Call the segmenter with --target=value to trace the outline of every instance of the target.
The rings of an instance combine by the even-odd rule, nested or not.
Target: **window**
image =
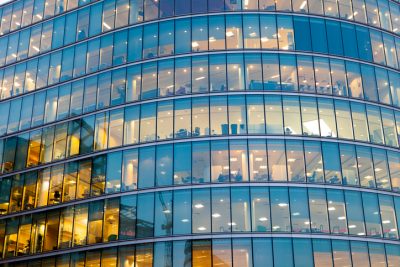
[[[287,188],[271,187],[270,190],[271,209],[272,227],[272,232],[290,232],[291,230],[289,211],[289,200]],[[280,246],[276,247],[274,243],[274,249],[278,249]],[[286,250],[292,247],[285,246]],[[274,250],[274,255],[279,255]],[[287,266],[287,262],[285,262],[285,266]]]
[[[229,180],[229,157],[228,144],[227,140],[223,140],[219,141],[211,142],[211,178],[212,182],[222,183],[223,182],[228,182]]]
[[[281,55],[280,58],[280,67],[281,87],[283,91],[298,91],[297,73],[296,60],[294,56],[286,55]]]
[[[381,218],[382,221],[383,233],[384,238],[394,239],[398,239],[398,234],[396,222],[396,217],[394,207],[393,198],[389,196],[379,194],[378,196],[379,198],[379,202]]]
[[[382,122],[380,115],[380,111],[378,107],[368,105],[367,108],[367,115],[369,127],[370,138],[371,142],[379,144],[384,144]]]
[[[252,243],[253,247],[253,258],[254,266],[260,267],[265,265],[266,263],[267,265],[268,266],[272,266],[274,257],[272,253],[272,239],[270,238],[254,238]],[[289,251],[290,253],[291,246],[289,247]],[[274,244],[277,244],[276,240]]]
[[[119,231],[119,239],[122,240],[131,239],[135,237],[136,215],[137,215],[136,211],[136,203],[137,195],[131,195],[129,196],[122,196],[120,202],[120,215],[119,220],[120,224]],[[119,251],[120,255],[122,254],[126,247],[122,247]],[[132,255],[132,258],[134,255],[134,251]],[[123,260],[123,257],[120,258]]]
[[[211,232],[211,224],[210,220],[211,216],[210,189],[193,189],[192,192],[192,232],[194,233]]]
[[[250,210],[246,207],[250,207],[249,193],[249,189],[246,187],[238,188],[231,188],[231,198],[232,216],[232,220],[231,224],[232,228],[232,231],[239,232],[248,232],[251,230],[250,225]]]
[[[82,9],[78,11],[78,17],[77,28],[76,30],[77,34],[76,39],[77,41],[82,40],[88,37],[89,33],[89,9],[85,8],[87,9]]]
[[[43,247],[43,251],[49,251],[54,249],[57,245],[58,228],[59,224],[59,211],[52,211],[47,214],[46,228],[44,238]]]
[[[99,15],[102,13],[103,3],[98,3],[100,4],[96,4],[90,7],[90,14],[89,21],[91,22],[89,26],[89,36],[94,36],[99,34],[102,30],[102,21],[101,23],[102,17]],[[71,1],[72,0],[68,1],[71,2]]]
[[[87,59],[86,73],[89,73],[97,71],[99,67],[100,53],[100,39],[98,38],[99,39],[95,39],[88,42]]]
[[[155,155],[155,147],[144,147],[139,150],[139,168],[138,172],[139,176],[138,180],[139,182],[138,188],[145,188],[152,187],[154,186],[155,178],[155,164],[156,160]],[[145,213],[149,213],[148,209]]]
[[[103,7],[103,11],[102,22],[103,20],[102,27],[102,31],[105,32],[110,30],[114,28],[115,12],[115,0],[108,0],[104,2]]]
[[[129,30],[128,41],[128,62],[131,62],[136,61],[142,59],[142,36],[143,28],[141,27],[136,27]],[[131,11],[136,7],[132,6],[131,6]],[[137,1],[135,0],[131,0],[131,2],[133,1]]]
[[[347,191],[346,189],[345,194],[346,208],[347,212],[348,224],[349,234],[354,235],[361,235],[361,236],[365,235],[364,216],[362,207],[362,203],[361,196],[360,192],[352,191]]]
[[[255,54],[256,55],[245,55],[245,66],[246,84],[245,89],[248,90],[250,89],[261,90],[263,89],[262,72],[261,62],[261,58],[259,55]]]
[[[207,141],[205,142],[196,142],[192,143],[192,160],[191,164],[192,168],[192,183],[205,183],[210,182],[210,172],[211,168],[210,163],[210,145]]]
[[[193,98],[192,101],[192,136],[194,137],[208,135],[210,134],[209,121],[209,98],[203,97],[205,98]],[[172,127],[172,122],[171,125]]]
[[[302,97],[300,99],[301,110],[301,114],[303,131],[302,135],[306,135],[319,136],[320,134],[319,127],[319,122],[317,108],[317,104],[316,99],[312,98]]]
[[[229,134],[234,135],[241,134],[245,134],[247,133],[246,124],[247,126],[246,117],[246,107],[245,100],[244,96],[229,96],[228,100],[229,106],[228,115],[229,113]]]
[[[175,28],[175,36],[179,36],[180,41],[175,45],[176,54],[187,53],[191,51],[191,24],[190,19],[181,19],[176,21]],[[182,0],[185,1],[182,5],[183,5],[188,8],[187,0]],[[183,1],[181,0],[175,0],[178,1]],[[178,5],[175,6],[178,7]]]
[[[200,57],[194,57],[192,60],[192,92],[195,93],[203,93],[208,91],[209,90],[208,73],[208,57],[206,56],[202,56]]]
[[[54,142],[53,155],[53,160],[57,160],[65,158],[66,152],[67,133],[68,127],[68,123],[64,123],[56,125],[55,132]]]
[[[223,16],[212,16],[210,17],[209,18],[209,35],[208,39],[209,45],[209,50],[220,50],[225,49],[225,32],[226,34],[225,25],[225,21]],[[217,0],[213,1],[211,2],[216,2]],[[210,5],[214,3],[209,3]]]
[[[102,238],[103,218],[103,205],[104,207],[103,201],[95,201],[97,202],[93,202],[89,203],[88,222],[88,230],[87,243],[89,244],[93,244],[102,242]]]
[[[327,193],[328,210],[329,216],[329,220],[331,233],[336,234],[342,235],[348,233],[347,226],[347,222],[345,206],[344,196],[342,191],[329,189],[326,191]]]
[[[136,143],[140,142],[139,141],[139,117],[140,111],[139,106],[132,106],[125,109],[124,128],[124,145]]]
[[[266,130],[267,134],[278,134],[282,135],[284,127],[283,126],[283,118],[282,101],[281,96],[273,95],[266,95],[264,96],[265,108],[266,126]]]
[[[74,69],[73,74],[74,78],[77,77],[81,76],[85,74],[86,66],[86,53],[87,47],[86,43],[82,43],[84,44],[80,44],[75,47],[75,52]]]
[[[278,37],[277,33],[275,16],[262,14],[260,17],[261,42],[261,45],[263,49],[277,49],[278,47],[278,40],[277,42]],[[262,1],[263,0],[260,0],[260,6]]]
[[[130,24],[134,24],[138,22],[143,21],[143,14],[144,16],[143,7],[143,1],[141,0],[130,0],[130,9],[129,18]]]
[[[322,143],[323,160],[325,172],[325,178],[327,182],[334,184],[339,184],[342,182],[342,178],[341,169],[339,158],[339,150],[337,144],[333,143]]]
[[[326,28],[328,43],[328,49],[330,54],[339,55],[343,55],[343,44],[342,39],[341,28],[339,22],[333,21],[326,21]]]
[[[247,113],[248,129],[248,133],[251,134],[265,134],[265,127],[264,110],[264,106],[263,99],[257,96],[253,96],[249,95],[251,96],[247,96]]]
[[[173,234],[187,234],[192,232],[192,228],[191,215],[192,211],[191,194],[191,190],[174,190],[173,193],[174,193],[173,210],[174,210],[173,217]],[[196,209],[203,211],[199,204]],[[194,199],[198,205],[197,199]],[[208,208],[203,206],[203,208],[207,209]],[[202,218],[205,219],[205,217]]]
[[[260,48],[260,39],[259,16],[257,15],[246,15],[248,16],[244,16],[243,25],[244,43],[244,47],[248,49],[255,49]]]
[[[86,80],[87,84],[90,80],[91,85],[93,82],[92,89],[92,96],[90,97],[94,100],[91,100],[85,99],[85,103],[87,101],[92,101],[90,102],[96,101],[96,96],[95,96],[97,93],[97,100],[96,109],[102,109],[108,107],[110,104],[111,79],[111,72],[105,72],[107,73],[103,73],[98,76],[93,76],[93,79],[90,78]],[[95,106],[94,102],[92,105]],[[87,89],[88,91],[88,87],[87,85]]]
[[[299,90],[305,92],[315,92],[315,84],[314,69],[312,57],[308,56],[297,56],[297,66],[298,76],[299,86]]]
[[[400,159],[399,155],[391,151],[388,151],[388,161],[390,174],[390,178],[392,186],[392,190],[397,191],[399,191],[400,189],[400,183],[399,185],[400,180],[399,171],[400,163]]]
[[[343,181],[342,181],[344,185],[359,185],[359,181],[358,170],[357,166],[356,155],[354,146],[345,144],[340,144],[341,166],[342,167]]]
[[[81,132],[81,137],[80,154],[82,154],[90,152],[93,150],[94,138],[93,140],[94,132],[94,125],[95,119],[94,115],[89,117],[85,117],[82,119]]]
[[[263,61],[263,72],[264,90],[280,90],[280,80],[279,63],[278,56],[276,55],[264,54],[262,55]]]
[[[290,201],[291,217],[292,231],[297,233],[306,232],[310,232],[310,226],[311,222],[310,220],[310,216],[307,203],[308,202],[307,189],[305,188],[289,188]]]
[[[287,157],[288,179],[289,181],[300,182],[305,182],[306,177],[305,176],[305,164],[303,147],[303,143],[301,142],[296,141],[292,140],[287,140],[286,145]]]
[[[283,106],[284,120],[284,131],[285,135],[298,135],[302,134],[301,124],[300,113],[299,99],[296,97],[287,96],[283,96],[282,99]]]
[[[210,100],[210,114],[213,114],[210,119],[211,130],[210,134],[213,135],[228,135],[229,129],[228,131],[227,114],[227,98],[222,96],[217,96],[219,97],[211,97]]]
[[[278,35],[279,41],[278,39],[279,47],[282,50],[293,50],[295,49],[295,45],[294,32],[292,21],[292,17],[288,16],[277,16],[277,21]]]
[[[304,17],[294,17],[293,22],[294,26],[294,30],[296,33],[295,38],[296,48],[297,50],[308,51],[312,51],[311,44],[311,39],[310,26],[308,18]]]
[[[114,39],[119,41],[115,41],[114,46],[113,56],[112,65],[114,66],[118,65],[125,64],[127,60],[127,44],[128,44],[127,40],[128,36],[128,32],[126,31],[122,31],[115,33]]]
[[[159,5],[160,5],[159,10],[160,14],[159,17],[162,18],[170,17],[174,15],[174,0],[162,0]]]
[[[227,89],[226,65],[226,56],[224,55],[213,55],[209,57],[209,67],[210,91],[226,91]]]
[[[118,216],[120,212],[119,208],[120,206],[119,199],[117,198],[115,199],[109,199],[105,200],[104,209],[104,219],[103,234],[103,238],[102,242],[109,242],[118,240],[118,238],[119,216]],[[103,252],[103,261],[104,259],[104,250]]]
[[[155,201],[155,209],[154,236],[163,236],[172,235],[172,194],[171,190],[166,192],[156,192]]]
[[[126,88],[126,102],[129,102],[134,101],[139,99],[139,96],[141,92],[141,70],[140,66],[132,66],[134,67],[130,67],[127,69]]]
[[[116,12],[115,27],[118,28],[124,26],[125,26],[128,24],[129,14],[130,5],[129,4],[129,0],[117,0],[116,3],[116,7],[115,14]]]
[[[345,23],[341,23],[341,28],[343,36],[343,42],[345,45],[343,46],[344,50],[344,55],[348,57],[359,58],[358,51],[356,35],[355,26],[350,24]]]
[[[94,150],[102,150],[107,148],[108,144],[108,136],[107,136],[109,125],[109,113],[108,112],[106,113],[97,114],[96,117],[95,122],[94,143]]]
[[[99,69],[104,69],[109,67],[112,66],[113,45],[113,35],[106,35],[101,38],[100,52]]]
[[[126,76],[125,69],[119,69],[121,70],[116,70],[112,72],[112,77],[111,98],[111,104],[112,106],[121,104],[125,102],[125,93],[126,89],[125,78]],[[102,81],[99,82],[102,83]]]
[[[207,18],[205,17],[194,17],[192,20],[192,52],[198,52],[208,50],[208,33]]]
[[[227,49],[239,49],[243,47],[242,26],[242,17],[238,15],[228,15],[230,16],[226,16],[226,41]]]
[[[120,191],[121,185],[121,176],[122,156],[122,152],[114,152],[116,153],[107,154],[106,181],[106,193],[115,193]]]
[[[97,157],[96,156],[93,160],[91,178],[91,196],[99,196],[103,194],[104,194],[105,190],[106,170],[107,162],[106,164],[107,159],[105,154]]]
[[[122,180],[121,185],[121,191],[128,191],[133,190],[137,188],[138,163],[138,151],[135,149],[132,150],[124,151],[123,156]]]
[[[313,242],[314,254],[314,262],[316,266],[325,265],[323,264],[329,265],[327,266],[334,264],[332,263],[331,242],[328,241],[330,240],[319,240],[313,239],[312,242]]]
[[[174,54],[175,49],[174,48],[174,37],[175,39],[174,32],[174,22],[172,21],[166,21],[168,22],[164,22],[160,23],[159,28],[159,35],[160,33],[159,42],[159,55],[161,56]],[[167,1],[165,1],[165,0],[161,2],[161,4]]]
[[[310,213],[311,225],[311,232],[320,233],[330,233],[330,231],[328,219],[328,215],[325,190],[318,189],[314,188],[309,188],[308,193]]]
[[[230,143],[230,180],[233,182],[249,181],[248,172],[248,161],[247,157],[248,153],[247,148],[247,141],[233,140]]]
[[[146,104],[141,106],[140,137],[140,141],[143,142],[147,142],[156,140],[156,104],[154,103],[149,103],[151,104]]]
[[[385,65],[386,63],[384,52],[384,48],[381,33],[379,32],[374,30],[370,30],[370,34],[372,50],[373,54],[373,61],[376,63]]]
[[[322,58],[315,58],[314,61],[315,74],[316,86],[317,93],[324,94],[332,94],[331,72],[328,59]]]
[[[173,162],[173,157],[172,159],[173,151],[173,146],[172,144],[169,144],[165,145],[161,145],[157,147],[156,152],[156,185],[159,186],[171,185],[172,184]]]
[[[398,141],[396,137],[396,129],[395,120],[392,111],[384,108],[382,108],[381,111],[382,117],[383,127],[385,138],[385,144],[389,146],[399,147],[398,146]]]
[[[88,212],[88,205],[86,204],[76,205],[74,212],[74,225],[73,230],[74,228],[73,239],[74,245],[85,245],[86,243],[87,232]]]
[[[175,60],[175,94],[186,94],[191,92],[191,62],[190,58],[179,58]]]
[[[173,161],[174,169],[174,184],[187,184],[191,183],[191,179],[192,175],[191,174],[192,169],[191,162],[192,164],[191,157],[192,152],[191,143],[182,143],[180,144],[175,144],[174,147],[174,163]]]
[[[360,178],[360,182],[361,186],[374,188],[375,187],[374,171],[373,167],[371,151],[369,148],[356,146],[358,166]]]
[[[175,103],[174,114],[174,118],[175,138],[186,138],[191,136],[191,104],[189,99],[184,99],[180,100],[176,100]]]
[[[142,86],[141,99],[145,99],[154,98],[158,95],[157,78],[157,63],[155,62],[150,62],[152,63],[147,63],[143,65],[142,70]]]
[[[386,152],[385,150],[373,148],[372,151],[374,167],[376,182],[377,187],[390,190],[391,189],[390,180],[388,179],[389,175],[388,165],[387,160]]]
[[[335,117],[335,112],[333,104],[333,100],[327,99],[318,98],[318,104],[319,118],[320,124],[321,136],[330,137],[337,137],[336,122]]]
[[[335,103],[336,116],[338,129],[338,134],[339,138],[352,139],[353,139],[353,133],[352,120],[350,112],[350,107],[348,102],[337,100]]]
[[[268,152],[268,163],[269,175],[269,179],[273,181],[287,181],[286,158],[285,152],[285,148],[283,140],[274,140],[270,139],[272,140],[268,140],[267,144]]]
[[[212,216],[212,232],[231,232],[234,227],[231,222],[234,220],[231,217],[231,207],[230,192],[229,188],[212,188],[211,192],[212,204],[211,202],[212,212],[211,210]]]
[[[381,238],[382,236],[382,231],[379,213],[379,209],[378,200],[377,194],[368,193],[363,191],[362,196],[365,221],[366,231],[366,235]]]

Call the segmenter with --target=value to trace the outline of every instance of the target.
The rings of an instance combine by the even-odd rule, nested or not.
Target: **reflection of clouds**
[[[0,0],[0,5],[13,1],[11,0]]]

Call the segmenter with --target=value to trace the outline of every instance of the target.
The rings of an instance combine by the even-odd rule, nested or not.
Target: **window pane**
[[[303,188],[289,188],[290,200],[290,207],[291,217],[292,231],[300,233],[303,232],[310,232],[310,224],[311,224],[309,211],[308,206],[304,204],[308,202],[307,189]]]
[[[209,142],[205,141],[207,142],[194,142],[192,145],[192,183],[205,183],[210,182],[210,146]]]
[[[138,162],[138,152],[135,148],[134,150],[124,151],[123,158],[123,169],[122,178],[121,191],[128,191],[133,190],[137,188],[137,184]]]
[[[286,188],[270,188],[271,209],[272,225],[272,231],[277,232],[289,232],[291,231],[289,211],[289,204],[288,193]]]
[[[236,225],[233,225],[233,217],[231,221],[231,215],[230,192],[229,188],[213,188],[211,192],[212,202],[211,206],[212,208],[212,232],[230,232],[235,229]]]
[[[166,145],[162,145],[157,147],[157,152],[156,150],[157,155],[156,170],[156,185],[159,186],[170,185],[172,184],[173,162],[173,147],[170,143]]]
[[[194,233],[211,232],[210,215],[210,193],[209,189],[197,189],[192,191],[192,232]]]

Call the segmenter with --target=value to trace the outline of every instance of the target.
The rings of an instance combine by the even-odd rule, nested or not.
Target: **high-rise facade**
[[[123,267],[292,266],[400,266],[400,3],[392,0],[100,0],[16,0],[0,6],[0,266],[119,266]]]

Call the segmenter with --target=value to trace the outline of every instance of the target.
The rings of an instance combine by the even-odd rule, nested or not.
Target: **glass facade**
[[[199,267],[308,266],[400,266],[400,2],[395,0],[49,0],[15,0],[0,6],[0,265],[18,267],[43,266]]]

